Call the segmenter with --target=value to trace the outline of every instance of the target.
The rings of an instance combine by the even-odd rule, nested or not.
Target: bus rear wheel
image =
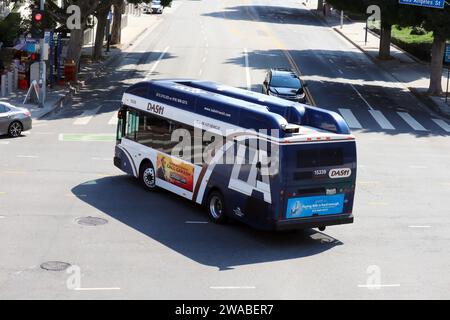
[[[154,191],[157,189],[156,182],[156,173],[153,166],[151,162],[147,162],[142,165],[140,171],[140,180],[145,189],[149,190],[150,191]]]
[[[223,196],[220,192],[216,191],[212,191],[209,196],[207,202],[207,207],[209,218],[215,223],[219,224],[223,224],[227,222],[226,210],[225,201]]]

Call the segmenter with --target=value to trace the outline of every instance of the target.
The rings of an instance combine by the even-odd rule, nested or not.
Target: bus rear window
[[[323,148],[304,149],[298,150],[296,155],[297,163],[297,168],[325,167],[328,166],[339,166],[344,164],[344,155],[343,148],[339,147],[322,147]]]

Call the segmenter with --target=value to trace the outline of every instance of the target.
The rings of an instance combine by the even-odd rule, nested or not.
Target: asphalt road
[[[450,221],[448,199],[450,192],[450,133],[446,130],[449,123],[426,111],[413,96],[377,67],[359,51],[314,17],[297,1],[281,0],[275,5],[270,0],[211,0],[207,1],[176,1],[173,8],[164,13],[160,23],[142,37],[99,77],[95,79],[67,106],[35,124],[32,131],[17,139],[0,138],[0,299],[106,299],[401,299],[448,299],[450,284]],[[315,103],[319,106],[341,112],[353,128],[358,141],[358,176],[354,224],[330,227],[324,232],[313,230],[284,233],[259,232],[237,223],[221,226],[210,224],[201,208],[167,192],[149,193],[144,191],[134,179],[123,174],[112,165],[115,132],[114,117],[123,90],[130,84],[145,78],[201,78],[258,91],[268,67],[292,67],[303,74]],[[46,271],[39,266],[46,261],[63,261],[75,266],[68,271]],[[93,226],[80,225],[78,218],[95,217],[105,219],[107,224]],[[81,276],[80,288],[75,285],[78,270]]]

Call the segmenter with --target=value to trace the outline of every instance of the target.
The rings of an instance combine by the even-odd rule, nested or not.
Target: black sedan
[[[307,98],[304,89],[307,86],[301,80],[293,71],[286,69],[269,69],[264,80],[262,92],[265,94],[297,102],[303,103],[307,103]]]

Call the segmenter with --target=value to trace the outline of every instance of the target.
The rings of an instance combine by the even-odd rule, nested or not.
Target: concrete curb
[[[316,11],[317,10],[307,8],[314,16],[320,20],[326,25],[331,28],[346,40],[358,49],[370,59],[374,63],[381,69],[390,75],[394,79],[399,83],[413,95],[420,103],[419,104],[424,106],[424,110],[434,113],[447,119],[450,119],[450,114],[442,112],[437,103],[432,99],[421,94],[417,89],[407,86],[393,74],[375,58],[367,52],[359,45],[352,40],[337,28],[330,25],[327,20]],[[424,65],[428,65],[427,64],[406,52],[397,46],[391,43],[392,46],[399,50],[407,55],[415,61],[418,60],[417,62]]]
[[[369,58],[380,68],[386,72],[391,76],[399,83],[409,91],[421,104],[425,106],[427,111],[431,111],[435,113],[448,119],[450,119],[450,115],[446,113],[442,112],[438,105],[431,98],[427,97],[422,94],[415,88],[407,86],[399,79],[393,74],[375,58],[364,50],[363,48],[352,40],[342,32],[335,27],[331,28],[348,41],[357,48]],[[423,61],[421,64],[425,64]]]
[[[71,98],[71,95],[69,94],[65,94],[67,95],[60,96],[53,104],[49,110],[45,112],[41,115],[38,117],[36,117],[36,120],[40,120],[42,119],[54,111],[59,107],[60,108],[62,108],[64,104],[67,100],[65,99]]]

